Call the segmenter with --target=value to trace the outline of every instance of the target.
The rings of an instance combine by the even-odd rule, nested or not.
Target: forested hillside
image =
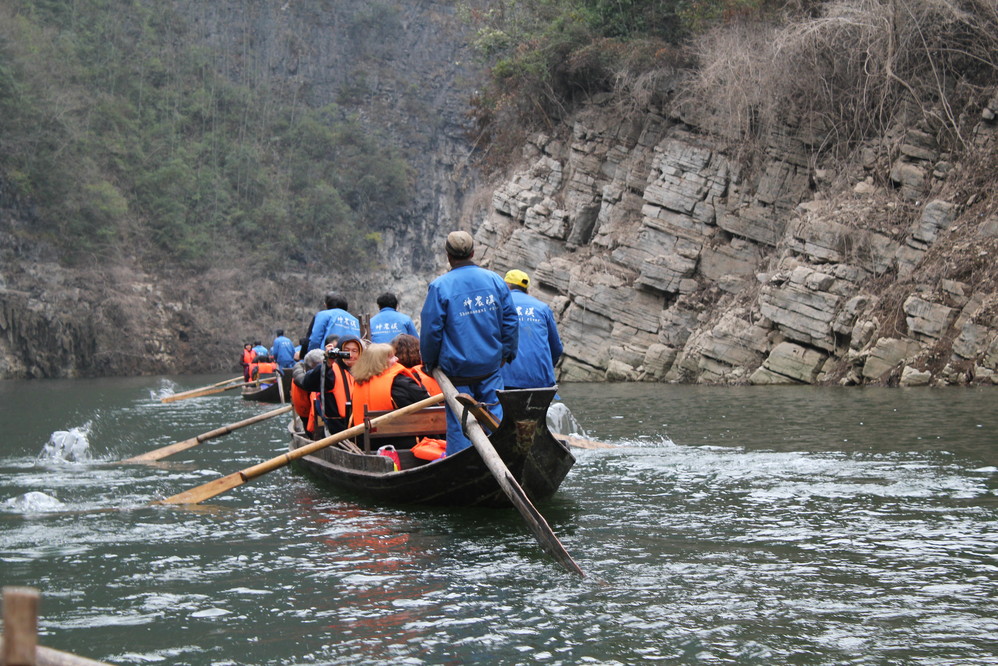
[[[234,350],[247,339],[267,339],[278,326],[297,336],[327,289],[344,291],[357,314],[372,311],[378,291],[393,288],[406,311],[417,312],[428,282],[442,267],[438,240],[453,227],[472,230],[491,269],[524,268],[536,276],[537,291],[554,303],[568,347],[562,378],[698,381],[896,381],[902,370],[952,383],[998,374],[998,305],[994,277],[998,11],[993,0],[334,0],[306,3],[263,0],[7,0],[0,16],[0,378],[230,369]]]
[[[273,3],[268,0],[156,0],[13,0],[0,4],[0,329],[0,376],[41,376],[229,368],[228,350],[245,339],[267,339],[278,326],[292,334],[305,325],[327,289],[344,290],[361,312],[372,309],[377,292],[436,268],[440,257],[423,247],[428,227],[456,214],[461,164],[468,152],[464,131],[471,61],[462,57],[464,25],[451,2],[366,2]]]
[[[16,0],[0,5],[0,167],[13,197],[33,203],[32,225],[16,229],[21,242],[49,246],[65,264],[115,261],[124,255],[199,268],[235,256],[266,270],[350,260],[361,268],[372,259],[378,224],[398,216],[411,196],[412,179],[406,161],[374,125],[361,123],[351,105],[317,104],[304,81],[256,72],[238,79],[224,74],[245,65],[250,42],[240,52],[209,45],[192,17],[174,3],[95,0],[48,2]]]

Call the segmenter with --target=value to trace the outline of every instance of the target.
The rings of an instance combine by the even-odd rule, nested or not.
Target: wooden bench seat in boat
[[[414,413],[402,416],[388,422],[371,427],[367,426],[361,438],[364,451],[368,453],[377,449],[377,445],[372,444],[372,440],[389,437],[412,436],[420,437],[429,436],[442,436],[447,432],[446,411],[443,406],[435,406],[426,408]],[[365,409],[366,424],[372,419],[390,413],[386,411],[369,411]]]

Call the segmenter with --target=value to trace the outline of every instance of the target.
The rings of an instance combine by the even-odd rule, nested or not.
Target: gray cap
[[[445,247],[447,254],[456,259],[464,259],[472,256],[474,248],[474,242],[472,237],[467,231],[453,231],[448,234]]]
[[[324,349],[313,349],[306,354],[303,360],[304,367],[308,370],[323,362],[325,354]]]

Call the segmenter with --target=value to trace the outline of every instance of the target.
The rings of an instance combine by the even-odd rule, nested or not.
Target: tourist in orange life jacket
[[[360,339],[352,335],[341,337],[339,349],[332,352],[326,352],[327,358],[326,362],[307,371],[301,378],[300,387],[311,392],[325,392],[324,399],[320,401],[318,411],[324,423],[324,432],[330,434],[336,433],[348,427],[354,382],[350,370],[361,356],[363,352],[363,346]],[[318,427],[313,436],[320,436]]]
[[[417,337],[407,334],[400,334],[393,339],[392,345],[400,363],[410,369],[418,382],[424,387],[430,396],[442,393],[438,383],[423,367],[419,348],[420,342]]]
[[[355,384],[354,388],[352,426],[364,423],[365,411],[385,411],[407,406],[429,397],[428,393],[419,383],[408,368],[398,362],[392,345],[385,343],[376,343],[368,346],[353,369]],[[398,448],[411,448],[415,441],[415,437],[385,439],[384,444],[391,444]]]
[[[292,404],[296,413],[300,419],[305,430],[310,436],[314,435],[316,422],[315,415],[315,399],[318,394],[309,391],[301,387],[301,381],[307,371],[321,364],[325,357],[325,351],[317,349],[307,353],[304,359],[296,364],[292,370],[292,380],[290,393]]]
[[[250,366],[255,359],[256,354],[253,350],[253,344],[247,341],[244,346],[240,362],[243,369],[243,373],[244,381],[249,382],[251,377]]]
[[[255,381],[259,378],[267,378],[279,373],[279,366],[268,354],[258,355],[251,365],[251,379]]]

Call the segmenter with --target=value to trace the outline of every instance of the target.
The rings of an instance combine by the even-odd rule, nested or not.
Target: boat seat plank
[[[446,419],[446,411],[443,406],[427,408],[414,413],[402,416],[392,421],[369,428],[365,428],[363,439],[365,450],[370,450],[370,441],[374,439],[403,436],[419,436],[440,435],[446,433],[447,428]],[[388,413],[388,411],[369,411],[365,410],[365,417],[369,420]]]

